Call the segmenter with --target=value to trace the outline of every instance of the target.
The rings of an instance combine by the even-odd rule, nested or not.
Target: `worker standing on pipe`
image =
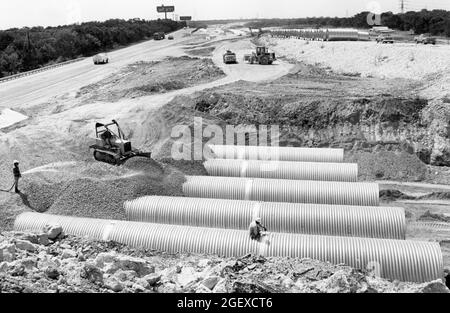
[[[263,225],[261,223],[261,218],[258,217],[250,224],[249,229],[250,238],[253,240],[260,241],[263,235],[264,236],[266,234],[267,228]]]
[[[18,189],[19,183],[19,179],[22,177],[21,174],[19,167],[19,161],[16,160],[12,163],[14,163],[13,171],[14,179],[15,193],[20,193],[20,190]]]

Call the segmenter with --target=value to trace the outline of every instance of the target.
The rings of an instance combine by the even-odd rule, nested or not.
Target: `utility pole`
[[[404,0],[400,0],[400,10],[401,14],[404,14],[405,12],[405,2]]]

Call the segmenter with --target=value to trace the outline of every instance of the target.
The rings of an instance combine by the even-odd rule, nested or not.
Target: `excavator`
[[[131,142],[127,138],[117,122],[114,120],[109,124],[96,123],[95,129],[96,135],[96,144],[88,147],[93,150],[94,159],[97,161],[119,166],[124,164],[128,159],[135,157],[142,157],[151,159],[151,153],[143,152],[133,148]]]

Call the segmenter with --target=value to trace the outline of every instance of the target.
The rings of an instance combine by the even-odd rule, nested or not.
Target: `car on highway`
[[[171,34],[169,37],[168,35],[168,40],[174,40],[174,38]]]
[[[94,56],[93,61],[95,65],[102,64],[108,64],[109,62],[109,58],[107,54],[106,53],[102,53]]]
[[[385,44],[394,44],[394,40],[392,36],[384,34],[380,35],[376,38],[376,42],[378,43]]]
[[[436,43],[436,38],[423,34],[421,34],[421,35],[414,38],[415,43],[418,44],[423,44],[428,45],[426,44],[431,44],[435,45]]]
[[[165,33],[163,32],[155,32],[153,36],[154,40],[164,40],[165,38]]]

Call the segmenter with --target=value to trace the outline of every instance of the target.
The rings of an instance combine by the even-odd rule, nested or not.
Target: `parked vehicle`
[[[428,45],[426,44],[431,44],[435,45],[436,43],[436,38],[423,34],[414,38],[416,44],[423,44]]]
[[[168,35],[168,40],[174,40],[174,38],[171,34],[169,37]]]
[[[385,35],[380,35],[376,38],[376,42],[378,43],[385,44],[394,44],[394,40],[392,36],[384,34]]]
[[[223,60],[225,64],[235,64],[237,63],[237,59],[236,54],[229,50],[227,50],[227,51],[223,56]]]
[[[164,40],[165,38],[165,34],[162,32],[158,32],[153,35],[154,40]]]

